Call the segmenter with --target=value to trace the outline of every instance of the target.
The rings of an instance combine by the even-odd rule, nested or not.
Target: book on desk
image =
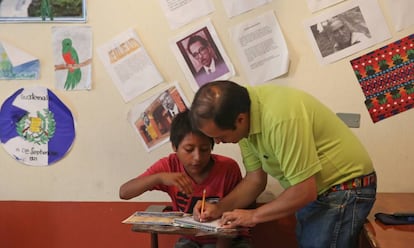
[[[174,219],[177,218],[184,216],[184,212],[155,212],[141,211],[137,211],[130,216],[124,220],[123,219],[122,223],[127,224],[136,224],[157,225],[173,225],[174,223]]]
[[[177,226],[185,228],[194,228],[199,229],[204,231],[215,232],[233,232],[238,229],[232,228],[223,228],[219,222],[220,218],[215,220],[207,222],[199,222],[195,220],[192,215],[181,212],[157,212],[138,211],[121,222],[125,224],[144,225],[148,225]]]

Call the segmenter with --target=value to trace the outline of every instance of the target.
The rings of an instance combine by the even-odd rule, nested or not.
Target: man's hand
[[[248,227],[252,227],[256,225],[254,221],[254,214],[255,210],[254,210],[235,209],[235,210],[228,212],[223,213],[221,220],[223,227],[228,228],[234,228],[238,226]]]

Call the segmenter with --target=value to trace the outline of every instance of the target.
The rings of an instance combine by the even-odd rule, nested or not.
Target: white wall
[[[171,30],[157,0],[149,1],[125,0],[121,1],[98,1],[89,0],[88,5],[88,22],[84,24],[0,24],[0,39],[19,47],[39,58],[41,63],[41,76],[39,80],[31,81],[0,81],[0,97],[1,103],[19,88],[34,85],[41,85],[52,89],[71,109],[76,118],[76,138],[72,148],[65,158],[48,167],[33,167],[16,162],[4,149],[0,149],[0,200],[102,201],[118,201],[118,187],[125,181],[137,175],[160,157],[171,152],[170,144],[166,144],[151,153],[147,153],[135,133],[126,120],[126,114],[132,106],[158,91],[162,87],[173,81],[178,81],[187,98],[191,101],[194,93],[188,84],[169,47],[168,40],[191,27],[191,24],[177,30]],[[350,65],[349,60],[412,33],[414,27],[396,33],[393,24],[385,8],[383,0],[379,1],[392,34],[392,39],[332,64],[323,66],[318,63],[303,29],[302,21],[312,16],[304,0],[276,0],[255,10],[232,19],[228,19],[223,8],[220,0],[214,0],[216,11],[209,16],[213,23],[226,51],[234,64],[237,74],[233,79],[242,84],[247,83],[228,33],[228,28],[272,8],[280,24],[289,48],[291,61],[289,72],[285,75],[270,82],[288,85],[302,89],[314,95],[329,106],[335,112],[361,113],[361,127],[353,130],[367,148],[372,157],[379,176],[379,192],[413,191],[414,187],[412,177],[414,170],[414,159],[411,145],[414,137],[414,110],[410,110],[380,122],[373,124],[363,103],[364,97]],[[92,27],[94,48],[108,41],[116,35],[131,27],[135,29],[153,60],[165,79],[165,83],[128,103],[124,102],[103,66],[95,51],[93,61],[93,89],[89,91],[66,92],[54,90],[54,76],[51,43],[51,28],[55,25],[88,25]],[[241,163],[238,147],[234,145],[217,145],[215,152],[234,157]],[[137,201],[169,200],[164,194],[151,192],[140,197]],[[281,190],[277,183],[271,179],[269,187],[275,195]]]

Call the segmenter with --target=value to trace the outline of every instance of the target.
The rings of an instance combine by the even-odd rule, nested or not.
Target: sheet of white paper
[[[259,16],[246,21],[234,27],[229,32],[234,43],[243,67],[251,84],[260,84],[286,73],[289,67],[289,52],[282,32],[273,11],[269,11]]]
[[[228,79],[235,74],[233,66],[223,47],[213,26],[210,19],[207,20],[192,29],[170,41],[171,48],[191,87],[196,92],[200,86],[210,81]],[[187,48],[189,41],[196,38],[197,39],[202,39],[206,44],[199,48],[198,52],[191,54]],[[202,43],[196,42],[199,46]],[[211,60],[205,57],[213,58]],[[211,71],[206,70],[211,68]],[[201,48],[204,51],[200,51]],[[211,66],[213,64],[216,66]]]
[[[12,80],[17,79],[38,79],[40,72],[40,64],[39,59],[8,43],[0,40],[0,54],[3,54],[0,58],[0,79],[8,79]]]
[[[162,82],[163,78],[160,74],[147,53],[137,34],[133,29],[129,29],[114,38],[110,41],[98,47],[97,51],[104,65],[123,98],[125,102],[127,102],[146,91]]]
[[[381,42],[391,38],[391,36],[386,22],[379,6],[377,0],[352,0],[338,5],[318,16],[304,22],[305,30],[310,40],[312,48],[314,51],[318,60],[322,64],[326,64],[331,63]],[[334,40],[332,31],[329,26],[333,21],[338,19],[345,23],[345,25],[353,29],[352,36],[353,43],[339,49]]]
[[[214,11],[214,6],[211,0],[159,0],[162,8],[167,19],[172,29],[176,29],[190,22],[208,14]]]
[[[273,0],[222,0],[225,10],[227,14],[230,18],[241,14],[251,10],[267,3],[271,2]]]
[[[317,11],[325,8],[340,2],[345,1],[343,0],[307,0],[308,6],[309,8],[312,12],[316,12]]]
[[[396,31],[400,31],[405,28],[407,28],[414,24],[414,16],[413,12],[414,8],[414,0],[386,0],[386,6],[388,7],[387,9],[390,13],[390,15],[394,23]]]
[[[173,84],[139,104],[134,105],[128,113],[127,115],[127,119],[140,139],[145,148],[148,152],[160,146],[168,141],[170,132],[170,128],[172,120],[176,114],[188,109],[189,104],[177,82],[174,82]]]

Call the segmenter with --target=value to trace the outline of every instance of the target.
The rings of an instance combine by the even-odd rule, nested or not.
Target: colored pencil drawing
[[[91,89],[91,73],[92,51],[92,33],[90,27],[86,26],[74,26],[70,27],[53,27],[52,30],[54,39],[53,40],[53,45],[55,65],[54,64],[56,83],[56,88],[66,90],[76,90]]]

